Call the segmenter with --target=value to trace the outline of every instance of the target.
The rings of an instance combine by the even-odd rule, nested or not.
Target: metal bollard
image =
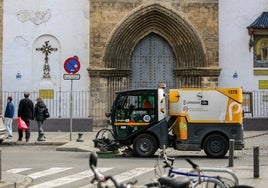
[[[254,176],[253,174],[254,178],[259,178],[259,147],[254,147],[253,153],[254,151],[253,156],[253,157],[254,171],[253,169],[254,174]]]
[[[234,161],[234,139],[230,139],[229,142],[229,165],[227,166],[232,167],[233,167]]]
[[[78,137],[76,141],[79,142],[83,142],[82,135],[83,137],[83,133],[78,133]]]

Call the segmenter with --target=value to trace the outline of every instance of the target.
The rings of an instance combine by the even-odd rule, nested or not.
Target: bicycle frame
[[[215,176],[200,174],[191,171],[189,172],[181,171],[172,169],[174,168],[169,168],[168,172],[168,176],[172,176],[171,177],[176,174],[177,175],[181,175],[190,177],[192,180],[192,186],[194,187],[198,185],[199,183],[204,182],[210,182],[214,183],[222,188],[226,188],[226,187],[222,181],[220,180],[220,176]],[[236,175],[229,169],[225,168],[215,168],[201,167],[199,168],[200,172],[221,172],[225,173],[230,174],[233,179],[234,184],[237,185],[238,185],[238,179]]]
[[[160,152],[159,158],[160,156],[163,160],[164,165],[163,168],[168,168],[168,174],[166,174],[170,177],[172,177],[175,175],[187,176],[191,179],[191,183],[192,187],[196,187],[199,184],[201,184],[205,182],[210,183],[214,183],[214,185],[220,187],[220,188],[224,188],[232,186],[236,186],[240,184],[238,178],[232,170],[228,168],[221,168],[217,167],[213,168],[207,167],[200,167],[192,161],[190,159],[186,159],[187,162],[192,165],[192,170],[188,172],[179,170],[174,170],[173,165],[175,159],[174,157],[170,157],[166,156],[165,147],[161,153]],[[203,174],[206,172],[210,172],[214,174],[216,173],[217,175],[207,174],[209,173]],[[225,176],[222,176],[218,174],[225,174]],[[227,178],[226,175],[227,175],[229,176]],[[158,167],[158,163],[156,163],[157,165]],[[231,183],[232,185],[228,184]]]

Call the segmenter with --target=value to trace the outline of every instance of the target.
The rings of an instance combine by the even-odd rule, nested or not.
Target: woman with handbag
[[[47,110],[46,106],[43,101],[42,98],[39,97],[36,99],[37,103],[35,104],[34,111],[34,117],[37,122],[38,128],[38,136],[37,141],[45,141],[45,137],[43,128],[43,124],[46,119],[45,114],[46,108]]]

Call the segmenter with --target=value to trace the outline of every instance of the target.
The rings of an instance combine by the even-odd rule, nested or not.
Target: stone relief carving
[[[21,10],[17,13],[17,17],[21,22],[25,23],[23,22],[31,21],[33,24],[38,25],[39,25],[48,21],[51,17],[51,11],[52,10],[48,9],[44,11],[22,10]]]

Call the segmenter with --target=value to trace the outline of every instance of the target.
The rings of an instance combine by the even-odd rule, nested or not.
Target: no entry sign
[[[67,59],[66,59],[64,63],[64,68],[66,72],[70,74],[74,74],[78,72],[80,69],[80,63],[78,59],[79,58],[71,57]]]

